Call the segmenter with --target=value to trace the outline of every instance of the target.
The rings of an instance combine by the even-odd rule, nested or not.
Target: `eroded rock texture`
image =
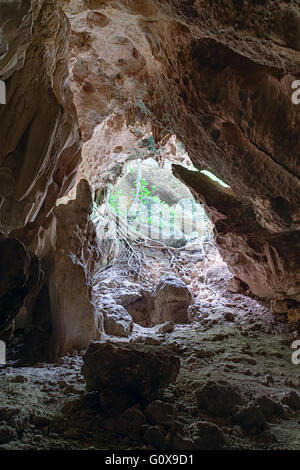
[[[190,171],[180,166],[173,165],[174,173],[189,186],[196,198],[204,204],[206,212],[214,223],[214,235],[222,256],[231,268],[237,278],[248,284],[251,290],[259,297],[268,298],[280,296],[300,301],[300,240],[299,231],[284,232],[275,234],[262,227],[258,222],[252,205],[247,199],[239,197],[230,189],[224,188],[201,173]]]
[[[133,328],[133,324],[132,317],[128,313],[125,308],[121,305],[112,303],[110,304],[104,305],[102,310],[104,318],[104,329],[106,334],[109,335],[123,337],[128,337],[131,335]]]
[[[53,355],[86,346],[91,339],[99,338],[96,310],[92,302],[89,283],[91,265],[90,258],[97,257],[96,243],[92,254],[91,239],[95,236],[89,221],[91,200],[85,201],[81,184],[77,199],[64,210],[60,207],[53,213],[57,199],[70,189],[74,183],[80,157],[81,141],[71,88],[67,61],[69,42],[69,22],[56,1],[4,2],[0,5],[0,78],[5,81],[7,90],[7,104],[0,107],[0,214],[1,230],[6,236],[11,233],[41,258],[45,275],[43,290],[44,297],[49,299],[53,329]]]
[[[174,276],[166,274],[161,280],[156,287],[155,294],[153,322],[157,324],[172,321],[175,323],[188,323],[188,307],[193,304],[194,300],[193,294],[189,287],[180,279]]]
[[[80,137],[69,84],[69,77],[66,59],[68,47],[68,21],[54,1],[37,1],[22,1],[2,2],[0,8],[0,78],[5,81],[7,90],[7,104],[0,107],[0,168],[1,226],[5,233],[34,221],[39,215],[48,216],[58,196],[71,187],[79,159]],[[40,217],[40,225],[44,221]]]
[[[8,339],[11,327],[18,313],[22,306],[26,309],[30,306],[31,302],[38,294],[43,276],[39,259],[36,255],[31,252],[19,241],[15,239],[5,239],[0,241],[0,338]]]
[[[51,266],[45,278],[54,286],[89,288],[82,266],[73,262],[65,244],[60,258],[60,243],[69,215],[61,208],[54,214],[53,209],[58,198],[66,194],[74,183],[80,158],[81,141],[85,142],[84,155],[92,169],[99,167],[108,173],[93,182],[93,189],[117,177],[132,145],[132,158],[139,157],[143,145],[159,159],[159,147],[174,133],[183,144],[198,169],[209,169],[231,186],[233,193],[218,195],[211,201],[209,185],[202,180],[194,183],[186,173],[179,176],[204,200],[209,213],[216,226],[216,237],[222,253],[234,273],[260,297],[279,296],[299,300],[299,273],[297,269],[300,225],[299,156],[300,107],[293,104],[291,84],[299,72],[300,28],[299,3],[295,0],[269,0],[259,1],[153,0],[21,1],[13,0],[0,4],[0,77],[7,85],[7,104],[0,107],[0,213],[1,233],[15,236]],[[73,303],[59,291],[60,307],[52,306],[55,312]],[[90,234],[88,227],[79,244],[83,252]],[[141,142],[152,130],[152,139]],[[69,279],[62,282],[61,273]],[[88,217],[88,204],[84,209]]]
[[[200,169],[208,169],[224,180],[232,189],[248,214],[242,237],[226,228],[217,237],[223,255],[234,273],[250,286],[254,293],[262,297],[272,297],[276,294],[299,299],[299,281],[292,253],[296,253],[299,241],[299,133],[300,129],[299,110],[291,101],[291,85],[299,70],[300,15],[298,2],[294,1],[230,1],[206,2],[199,0],[189,2],[184,0],[152,1],[139,0],[127,2],[89,2],[83,7],[72,2],[64,7],[72,27],[71,67],[76,107],[84,125],[84,137],[89,141],[93,128],[98,132],[101,115],[106,119],[114,105],[127,119],[127,124],[139,129],[142,121],[151,122],[155,144],[159,144],[166,135],[175,133],[184,144],[195,166]],[[235,225],[238,218],[232,209],[227,215],[227,225]],[[94,134],[86,147],[95,156],[97,145]],[[228,232],[236,234],[224,236]]]
[[[156,396],[161,389],[171,383],[175,382],[180,369],[180,360],[175,354],[166,349],[150,346],[117,343],[111,344],[104,344],[97,342],[91,343],[84,357],[84,363],[82,371],[87,383],[87,389],[91,391],[99,391],[100,403],[106,413],[113,414],[122,411],[137,403],[147,403]]]
[[[66,205],[58,205],[54,211],[56,223],[56,237],[54,250],[49,255],[50,270],[49,279],[49,288],[53,329],[53,355],[57,356],[73,350],[79,350],[87,346],[91,340],[101,339],[102,325],[102,313],[98,312],[93,300],[91,275],[94,270],[94,266],[100,255],[97,248],[95,227],[90,220],[90,216],[92,209],[92,199],[90,187],[86,181],[82,180],[77,187],[76,199],[71,201]]]

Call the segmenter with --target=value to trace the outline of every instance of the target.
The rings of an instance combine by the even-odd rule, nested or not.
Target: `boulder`
[[[159,400],[155,400],[146,407],[145,413],[148,418],[152,423],[157,424],[167,424],[171,423],[175,421],[177,416],[177,410],[175,406],[171,404],[163,402]]]
[[[121,303],[126,309],[131,316],[134,322],[144,327],[148,327],[151,326],[154,309],[154,300],[153,293],[151,289],[142,289],[138,295],[134,294],[130,302],[130,295],[124,297],[124,301],[121,297],[122,302]]]
[[[242,282],[237,278],[233,276],[233,277],[229,279],[227,286],[227,290],[231,292],[232,293],[238,293],[242,291]]]
[[[135,407],[131,407],[133,408],[129,408],[120,415],[118,416],[111,416],[106,419],[104,427],[109,430],[117,433],[126,435],[129,433],[133,433],[137,430],[139,431],[142,426],[146,424],[146,419],[142,411]]]
[[[300,308],[292,308],[288,310],[288,321],[291,322],[296,323],[300,321]]]
[[[175,326],[173,321],[168,321],[159,326],[156,332],[158,333],[156,334],[163,334],[170,333],[174,331],[174,326]]]
[[[291,391],[283,396],[281,399],[281,404],[289,406],[292,410],[296,411],[300,410],[300,397],[298,393],[294,391]]]
[[[196,401],[199,408],[206,412],[209,416],[230,416],[233,412],[235,407],[243,402],[242,397],[234,389],[229,386],[222,385],[212,382],[208,382],[200,388],[195,392]]]
[[[195,444],[193,440],[187,437],[183,436],[179,433],[178,433],[171,437],[171,449],[177,451],[185,450],[184,451],[194,450]]]
[[[123,337],[128,337],[132,334],[133,324],[132,318],[126,310],[125,308],[120,305],[116,304],[111,304],[102,308],[102,312],[104,317],[104,330],[107,335]]]
[[[265,418],[260,407],[254,405],[250,405],[246,407],[240,407],[234,417],[234,419],[242,428],[246,434],[250,434],[252,435],[257,434],[265,430],[266,423]]]
[[[165,274],[156,287],[155,293],[154,310],[153,322],[156,324],[171,321],[175,323],[188,323],[188,307],[194,303],[194,295],[188,286],[180,279],[170,274]]]
[[[122,430],[128,432],[139,428],[146,423],[146,419],[142,411],[136,408],[129,408],[120,416],[120,420],[119,421],[120,425],[119,430],[122,431]]]
[[[282,417],[284,413],[284,410],[282,405],[278,402],[276,402],[270,398],[265,396],[260,396],[262,397],[257,398],[254,404],[254,405],[259,406],[265,418],[267,419],[273,416],[277,416]]]
[[[226,442],[225,436],[223,432],[216,424],[205,421],[199,421],[193,425],[193,431],[197,434],[194,438],[196,445],[195,447],[200,450],[220,450],[225,446]]]
[[[164,447],[164,435],[160,427],[158,426],[150,426],[146,431],[144,437],[145,442],[151,446],[161,451]]]
[[[82,372],[86,380],[88,391],[100,391],[100,404],[103,410],[109,414],[118,413],[128,408],[136,403],[148,403],[156,397],[160,389],[175,381],[179,372],[180,362],[176,355],[170,351],[166,350],[161,347],[122,343],[108,343],[92,342],[88,348],[83,360],[84,364],[82,368]]]
[[[4,444],[9,442],[14,439],[17,438],[17,434],[15,430],[11,427],[6,425],[7,424],[4,424],[0,425],[0,444]]]

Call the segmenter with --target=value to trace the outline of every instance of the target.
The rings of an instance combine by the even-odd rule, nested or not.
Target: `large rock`
[[[140,436],[140,430],[142,426],[147,422],[146,418],[142,411],[137,407],[133,407],[125,410],[121,415],[117,416],[110,416],[106,418],[105,423],[105,428],[111,430],[120,434],[128,435],[129,434],[132,436],[137,430]]]
[[[123,306],[116,304],[108,304],[101,309],[104,317],[104,330],[107,335],[123,337],[128,337],[132,334],[133,324],[132,318]]]
[[[286,393],[281,399],[281,403],[288,406],[295,411],[299,411],[300,409],[300,397],[298,393],[294,391],[293,391]]]
[[[206,421],[198,421],[192,425],[191,430],[194,434],[195,448],[198,450],[220,450],[225,446],[226,442],[225,436],[223,432],[216,424]]]
[[[242,398],[236,390],[229,386],[212,382],[208,382],[200,388],[195,392],[196,401],[200,409],[204,411],[211,416],[227,416],[231,415],[234,411],[235,407],[243,402]]]
[[[161,280],[156,287],[154,307],[154,314],[152,320],[154,324],[163,323],[168,321],[172,321],[175,323],[187,323],[188,319],[187,310],[190,305],[194,303],[194,298],[193,294],[187,285],[181,280],[172,275],[166,274]]]
[[[153,294],[152,289],[144,289],[134,298],[132,298],[132,302],[128,300],[121,304],[125,306],[125,307],[132,317],[134,322],[144,327],[148,327],[152,324],[154,308],[154,298]]]
[[[2,444],[10,442],[12,440],[17,438],[17,434],[15,430],[12,427],[8,426],[4,423],[0,425],[0,444]]]
[[[282,417],[284,414],[284,409],[281,403],[277,402],[266,396],[261,396],[256,399],[254,403],[255,406],[258,406],[266,419],[276,416]]]
[[[246,407],[239,407],[239,408],[234,417],[234,419],[242,428],[246,434],[252,435],[257,434],[261,432],[265,429],[266,425],[266,421],[263,413],[260,406],[250,405]]]
[[[157,424],[168,424],[172,423],[176,420],[177,414],[177,410],[175,406],[169,403],[165,403],[159,400],[155,400],[146,407],[145,413],[148,418],[152,423]]]
[[[106,343],[92,342],[89,347],[83,359],[84,363],[82,371],[87,383],[87,388],[90,392],[96,390],[100,392],[100,403],[105,411],[110,414],[117,413],[126,409],[136,403],[146,403],[152,400],[156,396],[160,389],[175,381],[179,372],[180,362],[176,355],[171,352],[160,347],[119,343]]]

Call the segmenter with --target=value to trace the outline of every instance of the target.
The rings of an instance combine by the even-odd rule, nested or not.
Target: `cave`
[[[298,0],[5,0],[0,3],[0,446],[0,450],[98,450],[102,452],[141,452],[195,455],[203,450],[299,450],[300,390],[299,372],[300,362],[300,9]]]

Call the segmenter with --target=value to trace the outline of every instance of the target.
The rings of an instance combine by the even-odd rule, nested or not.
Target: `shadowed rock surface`
[[[252,292],[261,298],[284,297],[292,299],[299,302],[300,298],[299,284],[300,280],[300,231],[285,231],[277,233],[273,233],[262,227],[258,221],[252,204],[244,198],[238,196],[230,189],[221,187],[218,183],[210,180],[199,172],[193,172],[177,165],[173,165],[174,174],[187,184],[192,191],[196,199],[202,202],[208,215],[214,224],[214,235],[222,256],[236,277],[247,284]]]
[[[50,290],[51,306],[55,304],[48,258],[56,236],[56,217],[54,209],[57,199],[67,194],[76,180],[87,179],[96,197],[103,195],[107,183],[116,181],[127,159],[152,157],[161,163],[163,149],[174,134],[186,150],[196,168],[210,170],[231,187],[232,193],[222,192],[215,201],[208,201],[209,183],[197,174],[195,180],[177,168],[176,173],[206,205],[207,213],[215,224],[216,239],[222,255],[232,271],[257,297],[290,299],[299,302],[299,140],[299,107],[292,103],[292,84],[299,70],[299,6],[297,1],[274,0],[241,2],[225,1],[148,0],[111,2],[41,1],[15,1],[1,3],[0,78],[6,82],[7,104],[0,109],[0,186],[1,208],[0,221],[3,234],[17,238],[42,259],[45,270],[45,289]],[[66,262],[66,275],[82,284],[82,269]],[[86,337],[78,338],[74,329],[74,344],[86,344]],[[299,317],[298,312],[290,312],[288,318],[295,323]],[[174,143],[169,144],[169,153],[174,152]],[[68,304],[68,287],[65,292]]]
[[[30,308],[35,298],[39,292],[43,275],[38,257],[27,249],[20,241],[13,239],[0,240],[0,339],[9,339],[9,330],[17,315],[22,306],[31,313]]]
[[[151,346],[123,344],[119,343],[110,344],[94,343],[90,344],[84,357],[84,364],[82,372],[87,382],[87,386],[88,390],[96,390],[100,392],[100,401],[104,405],[111,408],[108,411],[113,413],[123,408],[125,409],[136,403],[144,403],[151,400],[158,393],[161,388],[166,386],[175,381],[179,372],[180,362],[178,358],[170,351]]]

